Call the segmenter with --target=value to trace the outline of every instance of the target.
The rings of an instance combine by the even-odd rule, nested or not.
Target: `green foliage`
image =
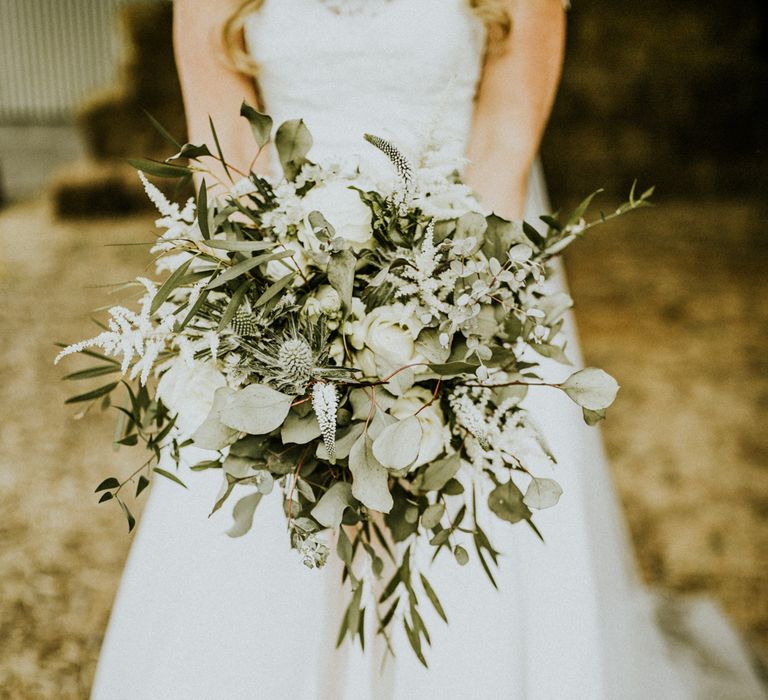
[[[260,149],[269,142],[271,135],[273,121],[270,116],[260,113],[244,101],[240,109],[240,115],[249,121],[257,145]]]
[[[254,435],[260,435],[272,432],[282,425],[289,412],[293,398],[264,385],[258,384],[252,384],[235,393],[228,398],[220,413],[220,418],[223,423],[231,428]]]
[[[572,374],[560,387],[573,401],[585,409],[595,412],[604,410],[612,404],[615,399],[619,387],[615,379],[600,369],[592,368],[586,368]]]
[[[349,468],[353,478],[352,487],[352,495],[365,506],[376,511],[387,513],[392,509],[393,501],[388,485],[389,475],[387,469],[377,460],[373,450],[373,442],[367,434],[362,434],[353,445],[349,454]]]
[[[285,175],[288,180],[294,180],[303,165],[308,162],[306,157],[312,145],[313,141],[311,134],[302,119],[287,121],[280,125],[275,136],[275,146],[277,150],[279,159]]]

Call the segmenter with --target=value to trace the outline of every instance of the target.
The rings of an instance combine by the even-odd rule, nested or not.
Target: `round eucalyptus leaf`
[[[528,507],[538,509],[545,509],[555,506],[558,502],[563,492],[562,487],[555,481],[551,479],[534,477],[531,481],[526,491],[523,501]]]
[[[383,429],[373,443],[373,452],[378,461],[386,468],[394,470],[404,469],[412,464],[418,456],[422,434],[421,424],[417,417],[411,416]]]
[[[445,512],[445,506],[441,503],[429,505],[422,515],[421,522],[423,527],[430,530],[439,524]]]
[[[290,409],[293,397],[282,393],[264,385],[253,384],[237,392],[229,398],[221,413],[221,421],[226,425],[237,430],[254,435],[270,433],[282,425]]]
[[[494,488],[488,498],[488,503],[490,510],[496,514],[500,519],[513,523],[518,522],[531,516],[531,512],[523,501],[523,494],[511,480]]]
[[[467,551],[463,546],[457,545],[454,549],[453,553],[458,564],[462,566],[466,565],[469,560],[469,556]]]
[[[620,387],[615,379],[601,369],[593,368],[586,368],[573,374],[564,382],[560,386],[573,401],[584,408],[594,411],[599,411],[606,408],[612,404]]]
[[[228,387],[220,387],[215,391],[212,407],[204,422],[194,432],[191,437],[195,445],[203,449],[220,450],[234,442],[239,431],[224,424],[221,419],[221,413],[229,398],[236,392]]]
[[[346,482],[336,482],[326,491],[312,510],[312,515],[321,525],[335,529],[339,527],[341,523],[344,511],[348,507],[354,505],[354,499],[352,495],[352,488],[350,484]]]

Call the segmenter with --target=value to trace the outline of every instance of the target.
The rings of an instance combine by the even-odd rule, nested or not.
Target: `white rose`
[[[335,229],[337,235],[352,243],[354,247],[360,248],[372,238],[371,211],[361,200],[357,192],[349,188],[347,182],[340,181],[317,185],[312,188],[301,201],[307,216],[314,211],[319,211]]]
[[[179,357],[160,379],[157,388],[157,396],[169,410],[171,414],[177,414],[176,425],[183,437],[189,437],[205,420],[211,410],[215,390],[226,385],[225,377],[211,361],[193,361],[190,365]]]
[[[397,303],[375,308],[361,319],[348,325],[351,344],[358,349],[369,348],[384,367],[383,371],[388,372],[413,363],[422,361],[415,348],[415,341],[421,326],[406,310],[403,304]]]
[[[397,398],[388,413],[401,420],[417,414],[422,430],[422,438],[418,455],[411,469],[415,468],[433,461],[448,448],[450,441],[450,433],[446,425],[442,411],[437,400],[425,408],[421,409],[432,400],[433,396],[432,392],[423,387],[412,387],[402,396]]]

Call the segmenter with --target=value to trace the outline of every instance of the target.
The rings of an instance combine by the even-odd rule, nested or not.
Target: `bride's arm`
[[[256,148],[248,121],[237,117],[243,99],[256,107],[257,99],[253,80],[228,65],[222,41],[222,28],[227,19],[241,4],[240,0],[220,0],[200,2],[200,0],[174,0],[174,25],[173,34],[177,68],[183,95],[187,121],[189,142],[197,144],[207,143],[213,152],[213,141],[209,125],[209,115],[213,119],[226,161],[244,172],[247,171]],[[224,178],[223,172],[217,168],[217,174]]]
[[[562,66],[565,32],[564,10],[561,0],[508,0],[512,29],[502,46],[491,50],[487,56],[477,98],[473,125],[468,148],[469,164],[466,175],[468,183],[474,187],[486,205],[500,215],[509,218],[521,218],[524,209],[528,175],[539,146],[552,106]]]

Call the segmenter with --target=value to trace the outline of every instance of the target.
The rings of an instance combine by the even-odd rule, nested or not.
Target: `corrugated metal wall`
[[[114,76],[118,51],[118,39],[115,18],[116,8],[130,0],[0,0],[0,124],[42,124],[66,121],[77,103],[90,91],[111,81]]]

